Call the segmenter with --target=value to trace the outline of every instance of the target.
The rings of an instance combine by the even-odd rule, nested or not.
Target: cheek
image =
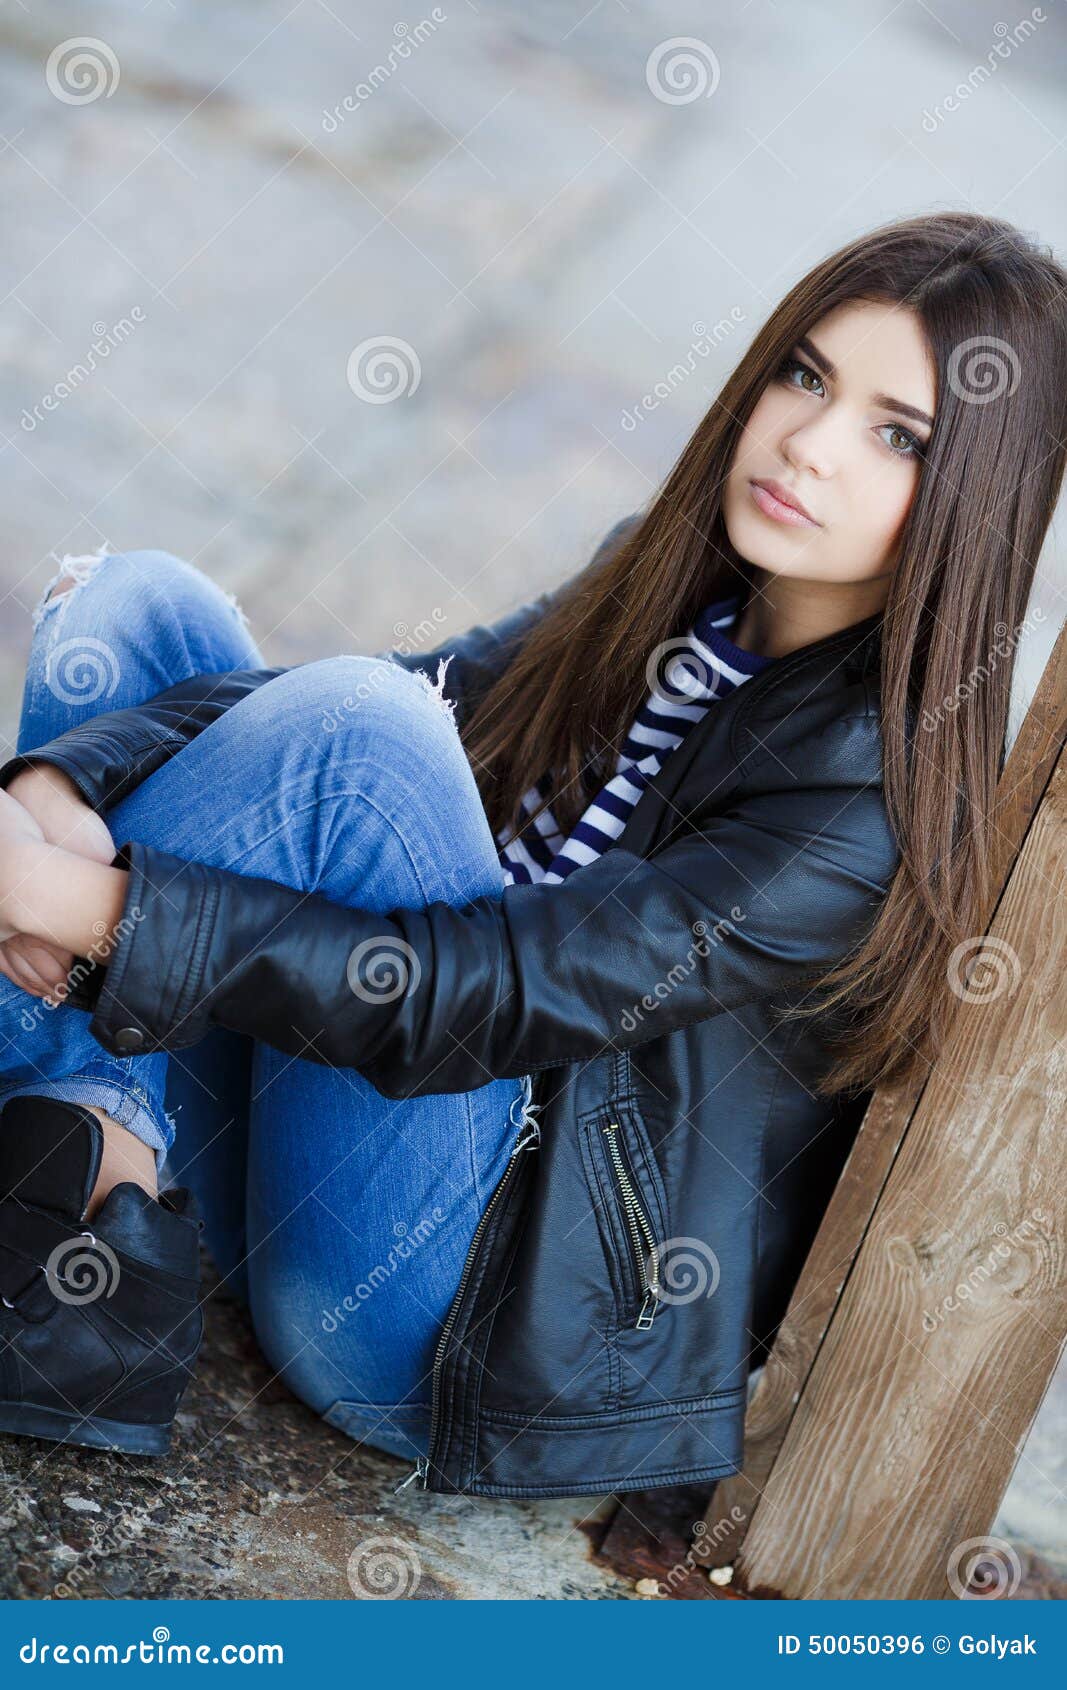
[[[735,455],[733,468],[739,472],[755,457],[762,460],[763,468],[768,447],[776,444],[788,423],[790,411],[789,403],[776,393],[768,391],[763,394],[750,416],[739,439]]]
[[[737,441],[724,486],[724,494],[727,499],[735,497],[746,473],[746,466],[751,458],[752,440],[750,427],[746,427]]]
[[[868,485],[867,495],[859,504],[858,521],[864,525],[865,535],[872,555],[878,555],[884,559],[896,548],[913,502],[919,474],[918,469],[895,469],[891,466],[875,485]]]

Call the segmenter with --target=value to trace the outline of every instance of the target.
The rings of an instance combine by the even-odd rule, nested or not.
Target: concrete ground
[[[411,1463],[357,1444],[325,1424],[276,1381],[260,1355],[239,1305],[215,1290],[210,1273],[206,1285],[208,1330],[196,1378],[182,1404],[169,1457],[152,1459],[65,1449],[33,1439],[0,1438],[0,1597],[346,1598],[383,1590],[418,1599],[615,1599],[633,1596],[634,1582],[597,1565],[591,1557],[590,1531],[614,1507],[610,1496],[526,1504],[394,1490],[411,1470]]]
[[[1059,8],[1028,37],[1005,43],[995,0],[902,7],[872,0],[818,7],[564,0],[411,10],[319,0],[217,0],[214,5],[50,2],[0,13],[0,188],[6,213],[0,256],[5,541],[0,551],[0,731],[11,750],[33,605],[62,555],[159,546],[193,560],[242,599],[270,665],[393,645],[429,615],[440,638],[503,611],[575,570],[610,524],[651,496],[756,327],[800,273],[837,243],[892,215],[965,204],[1008,217],[1064,251],[1063,87],[1067,42]],[[610,1498],[523,1506],[392,1494],[402,1464],[354,1447],[272,1385],[233,1307],[213,1304],[207,1354],[170,1461],[151,1468],[9,1440],[0,1449],[1,1579],[6,1594],[47,1594],[64,1575],[84,1594],[348,1595],[347,1560],[366,1538],[394,1535],[419,1556],[418,1595],[625,1597],[633,1586],[592,1563],[580,1520],[610,1508]],[[1022,1453],[996,1529],[1067,1566],[1067,1383],[1061,1374]],[[1038,574],[1044,632],[1020,659],[1019,715],[1065,611],[1063,554],[1052,544]],[[694,371],[680,384],[667,375],[687,358]]]

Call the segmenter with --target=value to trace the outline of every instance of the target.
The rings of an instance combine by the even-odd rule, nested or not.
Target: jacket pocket
[[[626,1102],[604,1107],[583,1122],[588,1173],[615,1292],[620,1326],[647,1332],[652,1327],[662,1294],[660,1256],[669,1234],[666,1203],[661,1177],[643,1124],[632,1102]]]

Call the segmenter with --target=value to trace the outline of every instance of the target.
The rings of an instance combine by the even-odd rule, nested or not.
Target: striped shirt
[[[495,834],[506,883],[559,882],[600,856],[622,831],[646,784],[709,707],[774,660],[739,648],[727,635],[738,617],[739,594],[712,602],[701,612],[685,636],[664,642],[649,690],[615,761],[615,772],[587,808],[565,840],[548,806],[534,822],[524,821],[514,836],[505,827]],[[545,775],[522,796],[522,812],[527,819],[551,790]]]

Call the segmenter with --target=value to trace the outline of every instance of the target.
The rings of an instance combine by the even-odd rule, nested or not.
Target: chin
[[[794,573],[811,556],[795,543],[798,530],[783,530],[783,543],[775,544],[775,537],[768,535],[766,521],[758,517],[753,520],[746,514],[738,520],[725,520],[726,532],[733,550],[750,565],[772,575]]]

